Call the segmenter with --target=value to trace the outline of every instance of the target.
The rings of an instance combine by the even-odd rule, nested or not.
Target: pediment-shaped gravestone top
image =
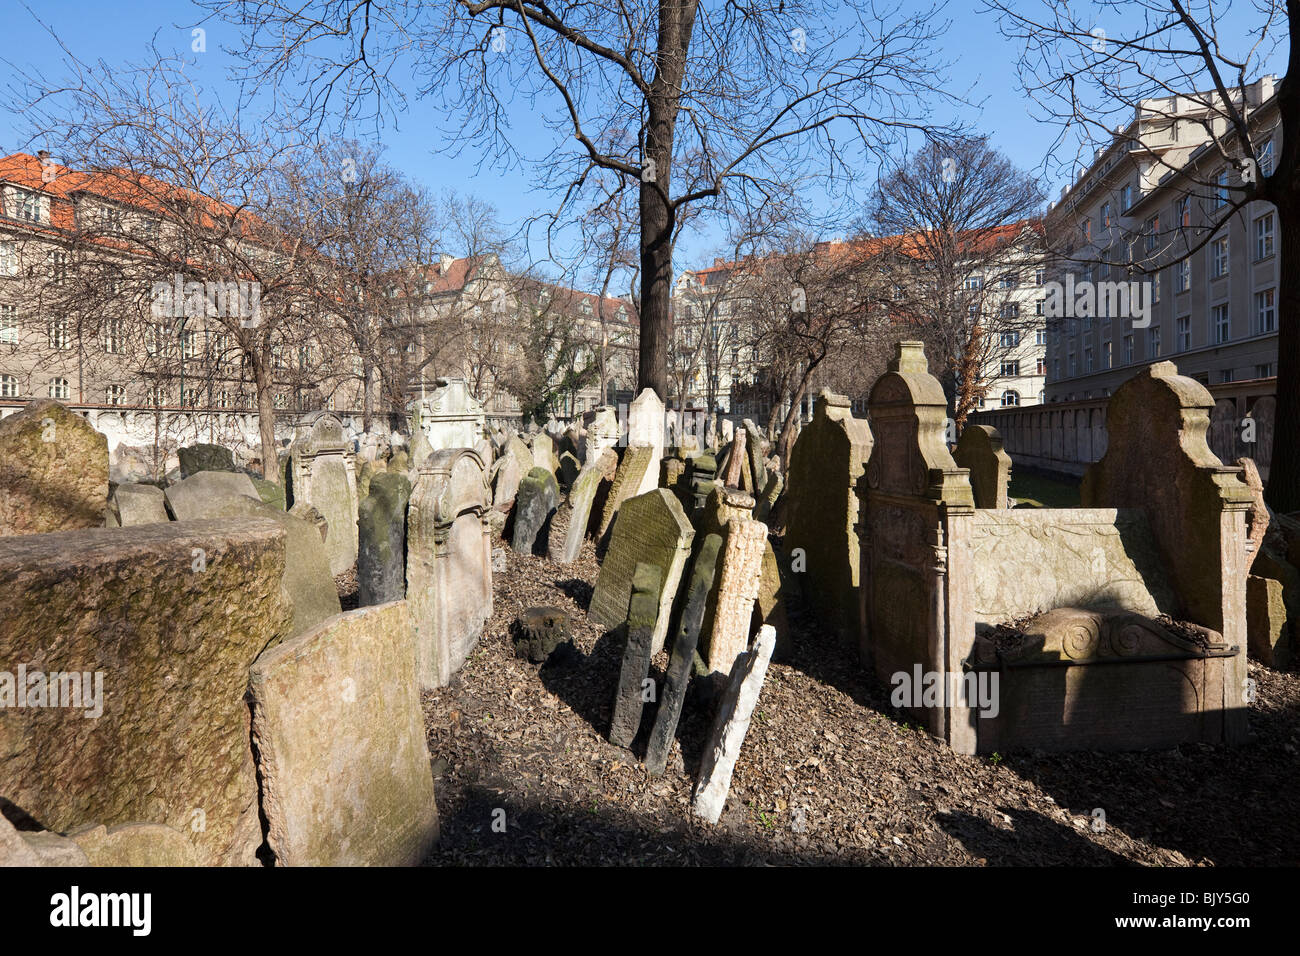
[[[1001,436],[997,429],[989,425],[968,424],[963,431],[953,455],[955,462],[961,467],[969,470],[972,490],[977,508],[992,509],[1001,509],[1009,507],[1008,490],[1012,461],[1004,449]]]
[[[331,412],[319,411],[304,416],[295,427],[294,445],[298,445],[297,452],[301,455],[315,455],[323,453],[351,453],[351,444],[346,438],[341,420]]]
[[[941,383],[930,373],[922,343],[906,341],[900,343],[886,373],[873,386],[868,401],[874,441],[865,476],[867,487],[873,491],[939,501],[951,506],[974,508],[974,503],[965,469],[959,469],[947,446],[947,404]]]
[[[346,572],[356,563],[358,542],[356,523],[359,503],[354,455],[345,437],[340,419],[330,412],[316,412],[302,418],[296,430],[296,436],[289,449],[286,484],[290,508],[302,504],[313,506],[326,521],[328,532],[325,541],[331,572],[336,575]]]

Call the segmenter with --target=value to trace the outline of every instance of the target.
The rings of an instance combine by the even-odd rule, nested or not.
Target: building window
[[[1191,196],[1183,196],[1178,200],[1177,207],[1177,212],[1179,225],[1185,228],[1191,226]]]
[[[1113,347],[1111,341],[1107,341],[1102,344],[1102,351],[1103,369],[1111,369],[1113,362]]]
[[[1004,407],[1010,407],[1019,406],[1020,402],[1020,396],[1018,392],[1014,390],[1008,389],[1003,392],[1001,396],[1001,405]]]
[[[1265,178],[1272,174],[1274,157],[1273,146],[1273,142],[1271,139],[1257,145],[1256,150],[1258,172],[1260,178]]]
[[[166,336],[166,327],[160,323],[149,323],[145,329],[145,348],[148,355],[155,356],[162,354],[165,350]]]
[[[1121,189],[1120,195],[1121,199],[1121,215],[1125,212],[1132,206],[1133,200],[1133,188],[1131,184],[1125,184]]]
[[[19,394],[19,383],[17,377],[10,375],[0,375],[0,397],[7,398],[16,398]]]
[[[1087,374],[1094,370],[1094,352],[1091,346],[1086,346],[1084,350],[1084,369]]]
[[[1019,365],[1019,361],[1003,361],[1001,364],[1001,377],[1018,377],[1020,374]]]
[[[1123,363],[1127,365],[1132,363],[1134,359],[1134,337],[1131,333],[1123,337]]]
[[[105,390],[105,404],[112,406],[117,406],[125,404],[125,387],[121,385],[108,385]]]
[[[25,221],[36,223],[42,222],[42,204],[39,194],[24,190],[16,191],[15,218]]]
[[[1150,359],[1158,358],[1161,354],[1161,329],[1157,326],[1153,326],[1148,331],[1148,352],[1147,357]]]
[[[183,405],[186,407],[195,408],[199,406],[200,402],[200,388],[187,388],[183,394]]]
[[[1001,278],[999,284],[1000,288],[1007,289],[1017,288],[1019,284],[1019,275],[1016,273],[1009,273]]]
[[[225,409],[230,407],[230,391],[224,388],[217,391],[215,397],[215,404],[217,408]]]
[[[1215,200],[1214,209],[1220,209],[1228,205],[1229,199],[1228,183],[1229,179],[1229,173],[1226,167],[1217,174],[1216,179]]]
[[[1000,338],[1002,347],[1007,348],[1017,347],[1020,343],[1020,334],[1018,331],[1002,332]]]
[[[1158,240],[1160,229],[1160,224],[1158,215],[1148,220],[1145,225],[1145,250],[1149,253],[1155,250]]]
[[[1226,236],[1213,241],[1211,245],[1211,277],[1220,278],[1227,275],[1229,269],[1228,246],[1228,239]]]
[[[1267,378],[1272,377],[1276,374],[1274,363],[1263,363],[1255,366],[1255,378]]]
[[[51,271],[51,281],[55,284],[63,284],[67,278],[68,257],[66,253],[58,252],[53,252],[50,257]]]
[[[1071,343],[1068,353],[1068,371],[1071,378],[1077,375],[1077,358],[1074,349],[1073,343]]]
[[[1176,351],[1181,352],[1188,351],[1191,347],[1191,323],[1190,316],[1181,316],[1176,319]]]
[[[1226,303],[1213,307],[1211,316],[1212,340],[1214,344],[1222,344],[1228,342],[1230,338],[1230,324],[1229,307]]]
[[[50,347],[54,349],[71,349],[71,343],[67,321],[63,319],[51,320],[48,326],[48,338]]]
[[[1034,374],[1041,376],[1046,374],[1046,359],[1040,356],[1036,361],[1036,373]]]
[[[1274,253],[1275,235],[1274,214],[1270,212],[1260,217],[1255,220],[1255,257],[1256,261],[1271,257]]]
[[[1275,289],[1267,289],[1255,294],[1255,334],[1262,334],[1277,331],[1276,294]]]
[[[149,405],[157,407],[165,406],[166,402],[166,394],[165,387],[157,385],[149,387],[147,394],[147,400]]]
[[[2,241],[0,245],[0,276],[16,276],[19,269],[17,243],[13,241]]]
[[[964,288],[969,291],[977,291],[983,288],[983,283],[982,276],[978,275],[972,275],[966,277],[964,281]]]
[[[182,333],[182,350],[183,358],[187,360],[192,360],[199,357],[199,332],[187,330]]]
[[[1234,369],[1224,369],[1219,371],[1219,383],[1229,383],[1234,381]]]
[[[1035,333],[1035,344],[1038,346],[1046,346],[1048,340],[1047,329],[1038,329]]]
[[[0,305],[0,344],[7,344],[14,345],[18,344],[18,330],[17,307],[13,305]]]
[[[1190,290],[1191,284],[1191,267],[1190,258],[1183,258],[1176,266],[1176,283],[1178,292],[1185,292]]]
[[[1110,202],[1104,202],[1101,207],[1100,217],[1103,227],[1108,228],[1112,225],[1112,208]]]
[[[111,319],[105,324],[104,339],[104,347],[106,352],[116,354],[125,353],[125,338],[122,321],[118,319]]]
[[[1044,286],[1046,279],[1046,268],[1038,268],[1035,272],[1035,286]]]
[[[70,386],[68,380],[64,378],[58,377],[50,380],[48,387],[48,397],[55,399],[67,400],[70,395]]]

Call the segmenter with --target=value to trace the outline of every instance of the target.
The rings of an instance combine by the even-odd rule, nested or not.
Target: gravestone
[[[407,536],[407,598],[416,632],[418,679],[423,690],[445,686],[476,644],[492,607],[491,530],[488,521],[488,492],[482,460],[471,449],[438,450],[426,460],[412,494],[408,511]]]
[[[746,445],[748,470],[752,483],[750,490],[754,493],[756,497],[762,494],[766,471],[763,450],[765,439],[762,431],[751,419],[745,419],[743,425],[747,436]]]
[[[76,844],[85,854],[89,867],[192,867],[199,864],[194,847],[187,835],[177,829],[161,824],[130,823],[109,827],[91,824],[68,833],[67,839]]]
[[[693,507],[696,512],[704,508],[708,496],[712,491],[716,481],[717,461],[712,453],[704,453],[694,458],[691,464],[690,483],[693,499]]]
[[[658,776],[664,772],[675,736],[691,675],[706,606],[713,584],[723,538],[717,534],[708,534],[704,538],[692,566],[684,604],[654,725],[647,748],[645,763],[647,773]]]
[[[553,473],[555,472],[554,462],[556,457],[554,443],[549,435],[542,433],[534,437],[532,445],[532,455],[533,467],[539,467]]]
[[[1294,625],[1290,622],[1284,595],[1284,584],[1280,581],[1251,574],[1247,580],[1247,626],[1250,657],[1270,667],[1281,669],[1288,667],[1293,657]]]
[[[217,504],[235,497],[241,497],[260,502],[261,497],[249,476],[242,473],[228,472],[200,472],[167,487],[164,493],[165,506],[175,520],[182,521],[216,516],[212,510]]]
[[[603,406],[590,413],[590,421],[586,423],[585,454],[585,461],[588,465],[593,461],[606,449],[613,449],[619,444],[620,432],[616,409],[609,406]],[[588,416],[584,416],[585,422]]]
[[[988,509],[1004,509],[1010,507],[1008,493],[1012,460],[1004,450],[1001,435],[994,427],[985,425],[967,425],[962,434],[952,455],[957,465],[970,470],[970,481],[976,507]]]
[[[651,466],[656,467],[655,477],[657,481],[657,464],[653,447],[647,446],[626,447],[616,473],[613,484],[606,499],[601,522],[598,531],[598,537],[603,539],[611,527],[620,508],[627,499],[638,496],[636,489],[645,484],[645,478]]]
[[[30,402],[24,409],[0,420],[0,536],[32,534],[103,526],[107,503],[109,460],[106,436],[92,428],[84,418],[55,401],[46,399]]]
[[[573,483],[569,496],[570,509],[568,523],[562,537],[556,533],[551,534],[551,558],[558,563],[571,563],[577,559],[590,526],[593,509],[598,500],[602,483],[609,484],[617,467],[617,457],[613,449],[607,449],[594,461],[585,467]]]
[[[164,491],[156,486],[140,484],[125,483],[117,486],[109,503],[108,515],[109,519],[108,524],[113,527],[127,527],[168,521]]]
[[[766,477],[763,489],[760,495],[756,495],[756,502],[754,515],[757,520],[766,522],[771,515],[774,507],[784,488],[784,481],[779,471],[773,467],[768,467],[763,473]]]
[[[572,453],[565,450],[559,457],[560,463],[557,476],[560,485],[564,488],[570,488],[581,470],[580,460]]]
[[[265,503],[280,511],[284,512],[288,510],[285,490],[282,484],[261,478],[249,476],[261,500]]]
[[[341,608],[322,537],[317,527],[246,494],[194,496],[185,499],[185,520],[250,517],[268,518],[278,524],[286,534],[284,573],[280,582],[293,615],[290,634],[299,634],[329,617],[339,613]],[[223,475],[223,473],[201,473],[180,484],[192,483],[208,475]],[[178,485],[168,489],[170,494]]]
[[[758,596],[764,554],[767,544],[767,527],[761,522],[743,517],[734,517],[726,525],[712,621],[705,660],[710,673],[728,674],[736,658],[748,645],[755,602]]]
[[[520,482],[526,472],[522,470],[518,459],[515,455],[507,453],[497,460],[496,467],[493,507],[506,514],[513,508]]]
[[[416,671],[413,631],[406,602],[400,601],[344,613],[264,653],[251,668],[252,732],[257,751],[268,843],[280,866],[410,866],[422,862],[438,838],[438,816]]]
[[[407,407],[413,418],[418,417],[419,425],[433,451],[455,448],[474,448],[484,435],[486,420],[485,408],[473,395],[466,380],[458,378],[440,378],[436,380],[437,388],[425,397],[417,399]],[[419,468],[424,461],[413,459],[413,467]]]
[[[686,561],[690,554],[695,531],[676,498],[665,489],[656,489],[646,494],[627,500],[620,511],[591,599],[588,617],[610,629],[625,622],[636,565],[642,563],[652,564],[660,569],[659,611],[653,634],[652,655],[662,649],[667,631],[672,605]]]
[[[629,448],[646,447],[653,449],[639,483],[628,491],[628,498],[644,494],[657,487],[659,482],[660,462],[663,454],[665,434],[665,406],[653,389],[646,387],[628,407],[628,430],[627,443]]]
[[[762,626],[752,648],[736,658],[707,740],[692,801],[692,813],[711,823],[717,823],[724,808],[735,766],[760,694],[775,643],[775,633],[770,626]]]
[[[332,413],[318,412],[307,416],[297,427],[294,440],[289,449],[288,499],[291,507],[301,501],[315,507],[328,523],[328,536],[325,543],[332,574],[338,575],[352,568],[357,558],[357,520],[358,503],[353,458],[344,436],[341,421]]]
[[[237,470],[232,451],[220,445],[205,443],[198,443],[194,445],[179,448],[177,452],[182,480],[203,471],[233,472]]]
[[[609,733],[609,742],[622,747],[630,747],[639,729],[644,705],[644,693],[651,659],[653,635],[660,612],[659,597],[662,587],[662,569],[652,564],[638,562],[635,567],[625,629],[626,640]]]
[[[849,400],[824,389],[816,401],[813,420],[801,430],[793,449],[783,497],[786,527],[785,548],[795,570],[795,577],[813,613],[840,639],[856,644],[860,635],[859,611],[861,596],[859,540],[855,528],[859,519],[858,485],[872,451],[872,434],[866,422],[853,417]]]
[[[562,608],[548,607],[529,607],[515,619],[513,643],[516,656],[538,663],[546,662],[563,643],[572,646],[569,615]]]
[[[201,865],[253,865],[261,836],[245,694],[250,666],[261,652],[290,634],[291,610],[280,585],[285,569],[285,534],[272,520],[171,521],[107,531],[100,529],[0,538],[0,660],[5,670],[26,671],[16,683],[28,687],[27,706],[17,708],[13,685],[0,678],[0,753],[5,754],[4,797],[49,828],[63,832],[95,821],[111,826],[134,822],[167,824],[189,835]],[[45,693],[31,696],[38,686],[59,695],[60,707]]]
[[[380,605],[403,599],[406,585],[405,563],[407,550],[406,531],[407,509],[413,487],[405,475],[385,473],[377,474],[372,480],[370,494],[361,502],[358,520],[358,536],[359,544],[357,566],[358,606]]]
[[[520,484],[514,511],[514,522],[511,546],[516,552],[546,556],[549,550],[550,526],[559,498],[558,487],[553,473],[548,468],[534,467]]]

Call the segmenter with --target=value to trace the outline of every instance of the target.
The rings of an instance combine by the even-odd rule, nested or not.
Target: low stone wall
[[[1088,400],[982,411],[971,417],[972,423],[993,426],[1001,435],[1006,452],[1010,453],[1016,465],[1081,476],[1090,464],[1100,459],[1107,448],[1106,414],[1109,397]],[[1244,456],[1253,458],[1266,481],[1271,455],[1275,404],[1276,378],[1208,386],[1215,401],[1208,438],[1210,449],[1226,464]],[[1244,420],[1249,416],[1253,421],[1253,427]]]

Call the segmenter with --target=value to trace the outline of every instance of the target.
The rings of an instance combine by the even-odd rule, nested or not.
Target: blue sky
[[[220,47],[234,42],[233,27],[207,23],[207,52],[192,54],[190,29],[203,15],[186,0],[46,0],[29,5],[81,60],[102,60],[110,64],[141,61],[154,42],[160,50],[177,50],[194,60],[193,75],[198,82],[221,90],[231,60]],[[941,53],[953,64],[951,89],[964,91],[983,108],[967,110],[961,118],[991,136],[992,144],[1024,169],[1038,169],[1058,130],[1035,120],[1017,83],[1014,65],[1019,50],[1000,37],[989,15],[973,12],[974,0],[953,0],[946,14],[953,24],[942,38]],[[476,194],[495,203],[504,220],[514,225],[553,206],[553,194],[530,186],[529,170],[478,169],[468,157],[453,158],[432,150],[432,132],[440,124],[431,103],[414,99],[396,127],[380,134],[387,161],[436,191],[451,189],[462,194]],[[57,46],[20,0],[0,0],[0,32],[7,40],[2,56],[16,66],[39,69],[52,79],[64,75]],[[714,251],[710,237],[701,235],[678,246],[676,269],[707,261]],[[40,147],[24,143],[21,118],[0,111],[0,150]],[[543,131],[523,115],[518,124],[520,136]],[[1048,196],[1057,194],[1061,182],[1045,182]],[[0,72],[8,75],[10,66],[0,63]]]

